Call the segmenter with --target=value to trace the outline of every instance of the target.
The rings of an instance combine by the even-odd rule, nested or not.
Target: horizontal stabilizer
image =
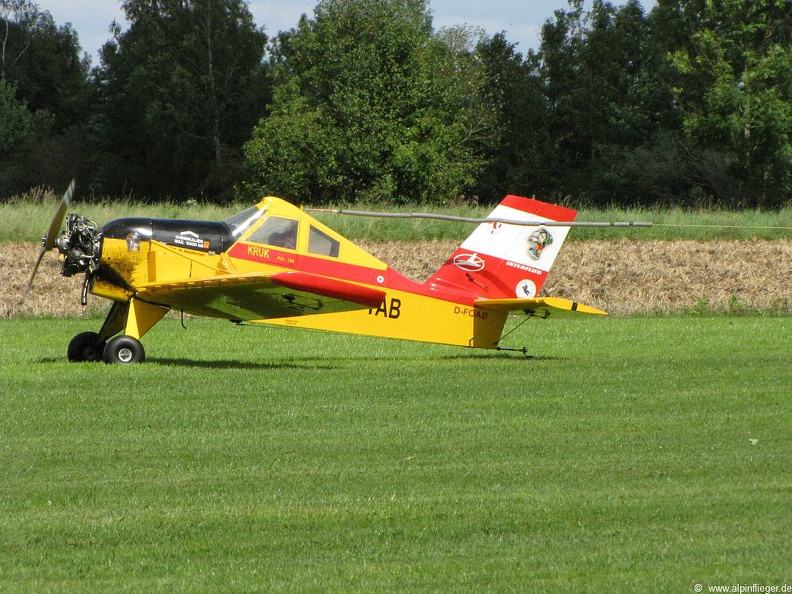
[[[474,303],[475,307],[497,311],[522,312],[527,315],[545,318],[556,316],[580,313],[587,314],[608,315],[605,311],[567,299],[555,297],[546,297],[542,298],[522,299],[477,299]]]

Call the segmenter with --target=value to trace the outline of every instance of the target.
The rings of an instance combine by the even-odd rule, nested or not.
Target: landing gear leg
[[[99,333],[89,332],[80,333],[73,338],[68,347],[68,357],[70,361],[99,361],[103,360],[107,363],[137,363],[145,361],[145,351],[139,339],[168,312],[168,308],[131,299],[125,302],[115,302],[107,316]],[[114,335],[123,332],[119,337]]]
[[[115,302],[107,316],[99,333],[93,332],[83,332],[78,334],[70,341],[67,351],[68,360],[72,362],[98,362],[103,360],[103,353],[108,340],[114,335],[123,330],[129,307],[129,302]]]

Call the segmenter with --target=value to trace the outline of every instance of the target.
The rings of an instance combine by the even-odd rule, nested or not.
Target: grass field
[[[713,317],[591,319],[528,323],[511,336],[513,346],[527,345],[535,357],[251,326],[238,327],[222,322],[165,320],[145,337],[148,362],[138,366],[65,363],[65,347],[73,333],[98,327],[101,320],[0,319],[4,363],[0,369],[0,547],[0,592],[694,592],[694,584],[792,584],[789,556],[792,534],[791,346],[792,320],[788,317]]]

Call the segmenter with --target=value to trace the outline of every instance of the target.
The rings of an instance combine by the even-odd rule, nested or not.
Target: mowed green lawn
[[[0,319],[3,354],[0,384],[0,592],[694,592],[694,584],[791,584],[792,508],[792,317],[680,317],[530,321],[509,338],[512,346],[528,346],[535,359],[519,355],[197,320],[164,320],[144,338],[149,362],[138,366],[66,363],[66,343],[78,331],[98,328],[102,320]]]

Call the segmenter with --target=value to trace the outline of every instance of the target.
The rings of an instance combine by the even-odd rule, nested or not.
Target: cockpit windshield
[[[264,215],[267,209],[254,206],[243,211],[224,220],[224,223],[229,227],[232,237],[236,240],[260,218]]]

